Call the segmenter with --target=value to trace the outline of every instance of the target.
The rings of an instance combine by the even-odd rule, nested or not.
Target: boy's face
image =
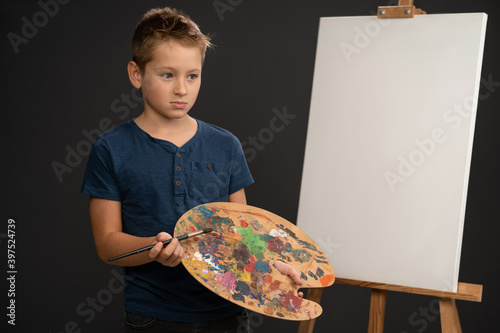
[[[144,71],[140,73],[140,83],[144,100],[145,107],[145,111],[153,115],[163,117],[170,119],[180,119],[184,117],[193,106],[198,95],[201,84],[201,74],[202,60],[201,51],[196,47],[185,47],[174,41],[170,41],[161,44],[154,49],[152,60],[146,64]]]

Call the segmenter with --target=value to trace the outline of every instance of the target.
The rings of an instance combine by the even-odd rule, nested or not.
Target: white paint
[[[285,232],[281,229],[278,231],[274,229],[272,229],[269,234],[274,237],[286,237],[288,236],[286,232]]]
[[[217,272],[224,271],[221,268],[218,264],[214,263],[212,259],[213,259],[212,255],[208,255],[208,256],[209,257],[204,259],[205,263],[206,263],[212,267]]]

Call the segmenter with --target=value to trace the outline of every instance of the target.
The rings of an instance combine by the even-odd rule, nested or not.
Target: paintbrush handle
[[[149,250],[153,248],[156,244],[156,243],[151,245],[120,255],[107,260],[109,261],[108,262],[116,260],[132,255],[144,252]],[[195,232],[182,235],[178,237],[176,237],[179,241],[192,237],[208,232],[212,232],[212,229],[206,229],[204,230]],[[164,247],[170,243],[174,238],[171,238],[162,242]]]
[[[126,253],[110,259],[107,262],[117,260],[128,256],[144,252],[149,250],[153,248],[156,244],[156,243],[151,245]],[[171,238],[163,242],[163,246],[165,246],[169,244],[174,238]],[[177,238],[178,240],[182,240],[188,238],[187,235],[183,235]]]

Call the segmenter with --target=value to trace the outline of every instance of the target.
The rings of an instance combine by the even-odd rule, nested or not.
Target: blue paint
[[[241,281],[237,281],[236,291],[240,293],[242,295],[248,296],[251,295],[251,290],[249,286],[246,282]]]
[[[293,257],[297,260],[302,263],[307,262],[311,259],[312,255],[308,252],[304,250],[292,250],[291,252]]]
[[[201,214],[202,213],[205,218],[208,217],[213,217],[214,212],[210,210],[204,205],[200,207],[199,206],[198,210]]]
[[[269,269],[269,264],[267,262],[260,260],[258,260],[255,265],[254,269],[260,271],[264,273],[267,273]]]

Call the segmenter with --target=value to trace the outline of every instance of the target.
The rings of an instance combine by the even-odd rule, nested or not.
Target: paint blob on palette
[[[297,296],[298,288],[318,288],[333,285],[335,277],[331,264],[318,245],[298,227],[277,215],[259,208],[241,204],[224,202],[200,205],[185,213],[176,224],[174,237],[206,228],[213,228],[212,232],[180,242],[185,250],[185,258],[181,261],[188,271],[202,284],[220,296],[243,307],[265,315],[288,320],[306,320],[318,317],[322,312],[321,305]],[[298,271],[301,276],[302,285],[298,286],[290,277],[280,273],[274,264],[278,261],[285,262]]]

